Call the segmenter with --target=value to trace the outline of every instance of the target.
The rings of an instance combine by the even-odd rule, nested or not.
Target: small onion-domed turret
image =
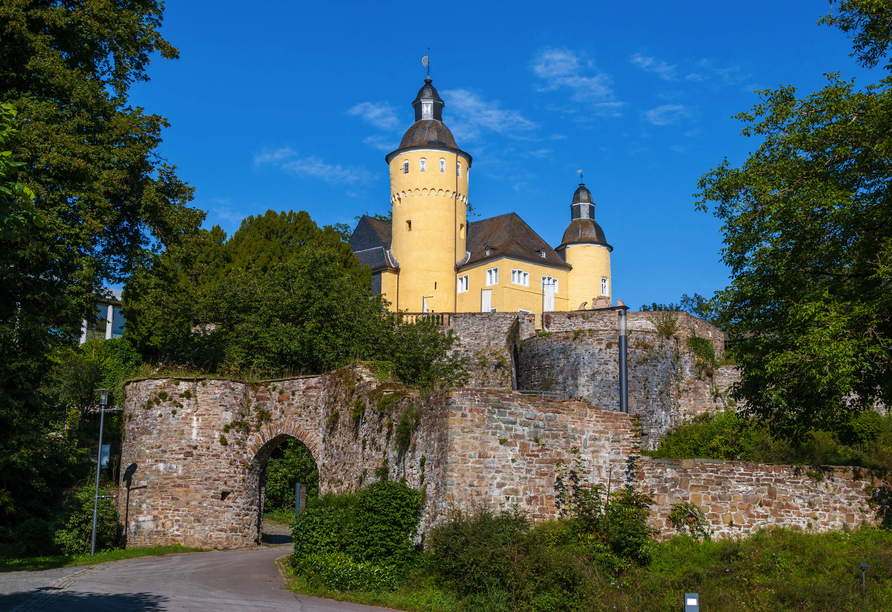
[[[562,240],[562,245],[573,244],[595,244],[605,246],[612,251],[612,247],[607,243],[603,230],[595,221],[595,207],[590,190],[585,187],[584,183],[580,183],[574,195],[571,205],[571,222],[564,234]]]
[[[420,89],[416,98],[412,104],[415,110],[415,121],[434,119],[432,120],[442,121],[442,110],[445,104],[432,84],[432,79],[428,76],[425,80],[425,85]]]

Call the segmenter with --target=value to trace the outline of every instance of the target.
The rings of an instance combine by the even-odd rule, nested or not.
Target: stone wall
[[[467,360],[470,378],[467,386],[475,388],[506,389],[515,388],[515,357],[513,348],[517,340],[528,338],[535,334],[535,316],[515,313],[460,313],[450,315],[448,329],[452,330],[460,339],[459,351]]]
[[[118,502],[129,548],[173,544],[219,548],[238,548],[254,545],[260,532],[264,469],[271,452],[286,439],[295,438],[307,445],[318,465],[320,493],[355,490],[386,475],[424,491],[423,531],[444,520],[452,509],[486,506],[496,510],[514,504],[540,518],[554,516],[554,465],[560,460],[570,461],[574,446],[595,467],[596,477],[608,472],[608,463],[631,453],[637,440],[628,415],[603,412],[580,402],[563,402],[533,398],[509,391],[462,389],[420,395],[397,384],[377,381],[367,370],[346,368],[330,374],[256,383],[229,380],[152,378],[133,381],[126,386],[122,489]],[[402,420],[411,436],[398,436]]]
[[[665,433],[682,422],[706,411],[727,408],[727,385],[733,382],[733,376],[726,367],[714,371],[703,366],[681,338],[667,338],[647,329],[638,329],[629,336],[629,411],[640,417],[644,438],[642,444],[645,448],[655,448]],[[618,332],[614,329],[586,324],[604,322],[604,318],[575,316],[568,320],[580,324],[576,329],[556,332],[544,332],[523,341],[519,345],[517,384],[519,389],[553,391],[559,395],[579,398],[592,405],[613,410],[619,405]],[[556,318],[565,321],[564,314],[583,315],[590,313],[584,311],[579,313],[562,313]]]
[[[858,468],[842,467],[773,465],[700,459],[694,460],[668,460],[640,458],[635,489],[651,494],[655,500],[651,515],[652,522],[663,537],[675,534],[668,519],[673,504],[684,500],[698,506],[705,514],[716,537],[731,537],[748,534],[766,527],[779,526],[826,531],[877,523],[877,513],[872,498],[881,483],[870,473]],[[620,478],[623,473],[617,468],[614,478]]]

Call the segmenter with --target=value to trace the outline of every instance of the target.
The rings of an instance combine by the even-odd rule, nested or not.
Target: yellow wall
[[[582,302],[588,302],[588,307],[591,307],[594,300],[601,295],[601,279],[605,276],[608,280],[608,300],[612,294],[612,280],[610,272],[610,251],[604,247],[588,244],[572,244],[565,247],[565,261],[574,267],[569,274],[569,309],[576,310]]]
[[[398,272],[388,269],[381,272],[381,294],[391,305],[391,309],[393,309],[396,302],[398,290]]]
[[[568,307],[568,271],[563,268],[555,268],[534,264],[530,262],[506,258],[502,258],[461,270],[457,276],[469,275],[469,290],[458,294],[458,312],[481,312],[481,290],[492,289],[492,305],[499,312],[517,312],[520,308],[534,313],[541,313],[543,306],[542,276],[550,276],[558,280],[558,290],[555,296],[555,311],[566,311]],[[519,269],[529,273],[529,287],[511,283],[511,269]],[[498,283],[491,286],[486,286],[486,271],[491,268],[499,268]]]
[[[468,188],[468,159],[453,152],[431,149],[415,150],[393,155],[390,161],[391,200],[393,215],[392,252],[400,267],[398,301],[395,294],[390,300],[392,309],[413,312],[422,311],[422,298],[426,296],[429,311],[450,312],[455,309],[455,263],[465,257],[467,225],[466,208]],[[438,171],[440,158],[446,159],[445,172]],[[420,172],[420,158],[426,159],[426,172]],[[409,160],[409,173],[403,173],[403,162]],[[461,176],[456,176],[456,161],[461,165]]]

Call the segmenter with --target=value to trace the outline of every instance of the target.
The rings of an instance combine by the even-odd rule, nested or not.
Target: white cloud
[[[280,169],[299,176],[319,179],[332,184],[349,184],[369,182],[372,178],[372,174],[365,169],[326,163],[321,159],[315,156],[299,157],[297,151],[287,147],[254,155],[255,165],[273,165]]]
[[[220,206],[211,207],[211,211],[220,219],[235,224],[240,224],[243,219],[247,217],[245,214],[239,211],[233,209],[230,199],[213,199],[214,202]]]
[[[668,125],[677,123],[682,118],[691,116],[691,110],[683,105],[671,104],[673,105],[664,105],[644,112],[645,118],[654,125]]]
[[[639,53],[630,56],[630,61],[645,71],[657,74],[661,79],[671,81],[677,79],[676,70],[676,66],[667,64],[666,62],[659,61],[652,57],[644,56]]]
[[[682,153],[680,154],[686,153],[687,149],[684,147],[680,145],[673,145],[669,147],[673,152]]]
[[[347,111],[348,115],[359,116],[365,121],[381,130],[390,131],[398,129],[401,125],[396,115],[395,110],[391,105],[385,102],[362,102],[354,106]]]
[[[544,82],[536,89],[542,92],[566,89],[572,92],[571,100],[587,103],[591,108],[606,116],[619,116],[617,110],[623,103],[613,100],[612,78],[609,74],[598,71],[592,62],[581,57],[569,49],[548,47],[540,51],[531,63],[532,72]]]
[[[698,73],[691,73],[685,76],[685,80],[692,81],[700,81],[705,80],[708,78],[707,77]]]
[[[473,139],[479,137],[481,131],[490,131],[512,138],[524,138],[540,127],[536,123],[526,118],[518,110],[502,109],[498,101],[486,101],[474,92],[462,89],[443,91],[443,97],[448,100],[450,109],[455,114],[456,120],[452,127],[452,131],[466,139]]]
[[[369,136],[363,139],[363,143],[384,152],[390,152],[396,149],[398,143],[392,142],[388,137],[376,136]]]
[[[542,148],[523,152],[523,155],[527,157],[533,157],[541,159],[545,158],[549,156],[553,153],[553,149]]]

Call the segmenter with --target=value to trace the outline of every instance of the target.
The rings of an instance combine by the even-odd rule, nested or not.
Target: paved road
[[[289,553],[289,547],[273,547],[256,550],[212,552],[126,560],[97,565],[32,572],[16,572],[0,574],[0,612],[207,612],[282,611],[305,612],[381,612],[382,609],[296,595],[282,588],[284,583],[274,563],[275,559]]]

